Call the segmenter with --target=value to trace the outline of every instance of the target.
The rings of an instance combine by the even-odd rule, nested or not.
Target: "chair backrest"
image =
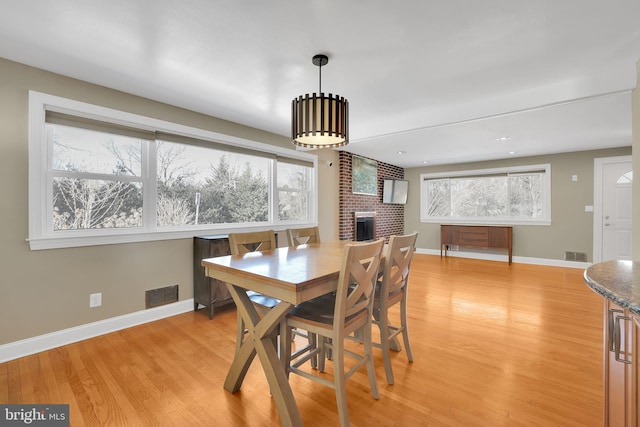
[[[348,318],[368,308],[370,317],[373,304],[373,299],[380,263],[381,254],[384,243],[384,238],[370,243],[356,244],[346,244],[336,293],[334,317],[334,328],[342,326]]]
[[[382,271],[380,297],[384,297],[406,288],[408,281],[410,266],[415,250],[415,245],[418,233],[415,232],[411,234],[399,236],[391,236],[389,241]]]
[[[308,243],[320,243],[319,229],[316,225],[315,227],[311,227],[291,229],[287,229],[286,232],[288,242],[288,246],[296,246]]]
[[[250,252],[271,250],[277,248],[275,233],[272,229],[266,231],[239,233],[228,233],[230,249],[232,255],[237,255]]]

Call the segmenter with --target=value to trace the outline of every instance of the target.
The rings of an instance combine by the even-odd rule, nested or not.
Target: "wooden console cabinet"
[[[446,256],[450,245],[489,249],[503,249],[508,251],[508,263],[512,264],[512,226],[462,225],[441,225],[440,235],[441,239],[440,246],[441,254]]]
[[[193,256],[194,286],[194,311],[198,311],[200,305],[208,308],[210,320],[214,315],[214,308],[228,304],[233,304],[234,302],[227,288],[226,283],[206,276],[204,267],[201,264],[202,259],[227,255],[231,255],[229,243],[228,235],[199,236],[194,237]],[[276,243],[278,240],[278,233],[276,232]]]
[[[228,238],[225,234],[218,236],[198,236],[194,237],[193,263],[194,269],[194,311],[198,311],[199,305],[202,305],[209,310],[209,314],[210,320],[214,315],[214,308],[220,306],[233,303],[233,301],[225,283],[216,279],[206,277],[204,268],[201,264],[202,259],[219,256],[230,255],[230,250]]]

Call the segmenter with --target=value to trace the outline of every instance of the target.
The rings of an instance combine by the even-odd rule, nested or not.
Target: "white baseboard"
[[[512,256],[512,262],[517,263],[564,267],[585,269],[592,265],[592,263],[540,258]],[[497,261],[508,261],[508,256],[505,254],[501,254],[481,252],[449,251],[448,252],[447,256],[452,257],[470,258],[477,259]],[[432,249],[424,249],[416,248],[416,253],[435,255],[440,255],[440,251]]]
[[[149,322],[191,311],[194,307],[193,299],[186,300],[107,319],[86,324],[6,344],[0,346],[0,363],[26,356],[86,339]]]

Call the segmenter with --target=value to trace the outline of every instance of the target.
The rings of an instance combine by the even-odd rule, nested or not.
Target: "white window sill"
[[[490,219],[471,219],[449,218],[421,218],[422,223],[451,224],[485,225],[519,225],[542,226],[551,226],[551,220],[519,220],[497,219],[494,220]]]
[[[196,236],[217,235],[227,235],[228,233],[237,232],[259,231],[268,230],[283,231],[287,228],[296,228],[314,226],[318,224],[302,223],[280,223],[277,226],[272,224],[248,227],[230,226],[224,226],[216,228],[195,228],[187,230],[167,230],[152,232],[146,232],[99,235],[84,235],[57,237],[48,237],[27,239],[31,250],[41,250],[65,248],[133,243],[192,238]]]

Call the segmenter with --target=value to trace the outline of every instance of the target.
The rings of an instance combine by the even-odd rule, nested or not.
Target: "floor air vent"
[[[149,290],[145,292],[146,308],[151,308],[171,303],[178,302],[178,285],[170,286]]]

